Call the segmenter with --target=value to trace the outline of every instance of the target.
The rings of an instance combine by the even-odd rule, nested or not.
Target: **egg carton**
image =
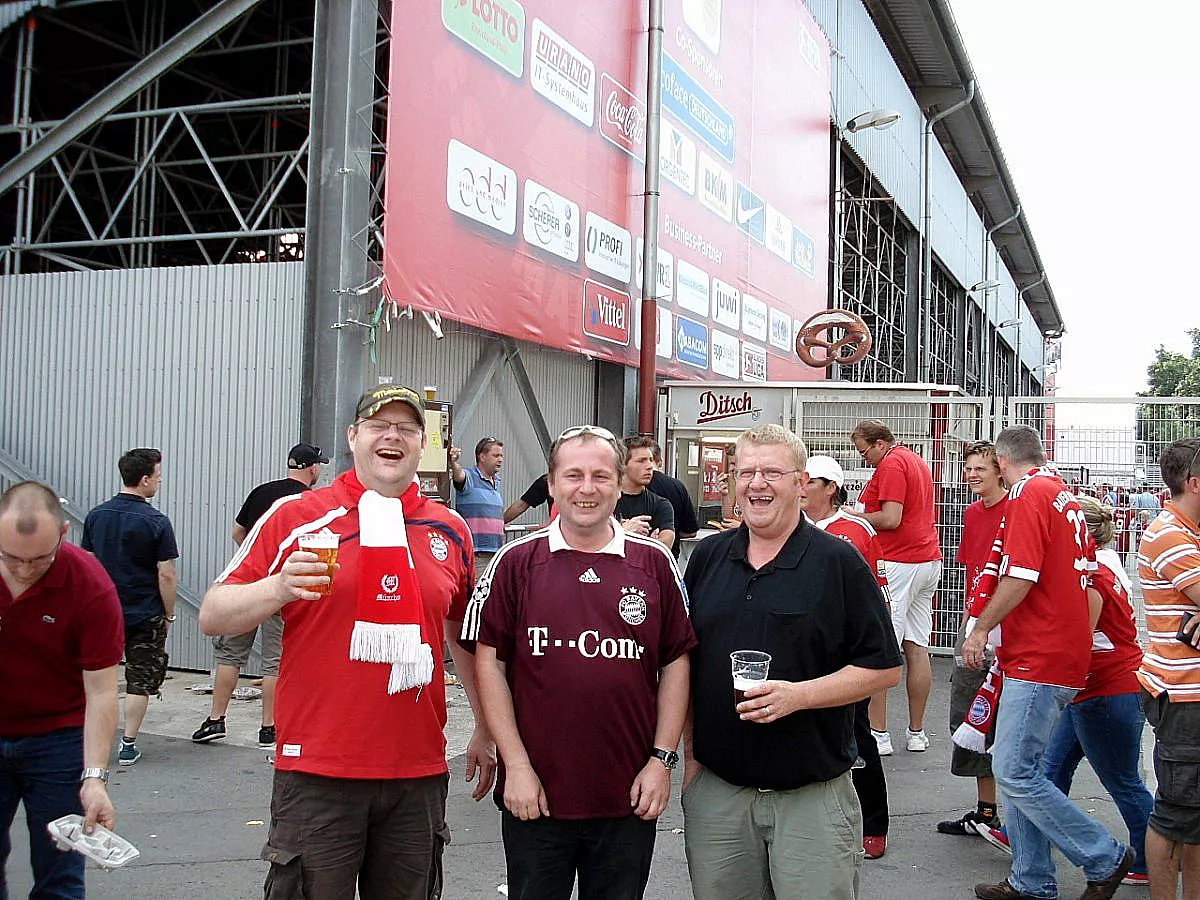
[[[77,814],[70,814],[48,823],[47,830],[57,846],[62,850],[75,851],[92,860],[105,869],[112,869],[126,865],[139,857],[140,853],[130,842],[101,825],[96,824],[91,834],[86,834],[83,829],[83,817]]]

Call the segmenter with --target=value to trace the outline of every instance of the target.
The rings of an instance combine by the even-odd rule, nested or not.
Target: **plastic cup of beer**
[[[315,554],[326,567],[329,580],[326,584],[313,586],[308,589],[323,596],[330,596],[332,589],[332,584],[337,557],[339,536],[333,533],[325,532],[301,535],[298,540],[299,550]]]
[[[423,390],[425,401],[433,401],[436,397],[438,389],[438,385],[424,385]]]
[[[748,689],[767,680],[772,655],[762,651],[750,650],[740,650],[730,653],[735,706],[746,700],[745,694]]]

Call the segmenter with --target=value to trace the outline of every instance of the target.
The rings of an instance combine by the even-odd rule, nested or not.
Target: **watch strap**
[[[105,768],[92,767],[82,769],[80,777],[80,782],[90,779],[98,779],[107,784],[109,780],[109,770]]]
[[[678,753],[672,750],[664,750],[660,748],[654,747],[651,751],[650,755],[662,762],[665,767],[670,770],[675,768],[678,762]]]

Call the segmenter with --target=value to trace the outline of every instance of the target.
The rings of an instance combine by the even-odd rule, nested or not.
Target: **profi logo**
[[[594,338],[628,347],[630,337],[630,314],[631,300],[628,294],[611,288],[589,279],[584,283],[583,331]]]
[[[525,23],[525,11],[517,0],[442,0],[442,19],[445,28],[481,54],[517,78],[523,75]]]
[[[517,205],[515,172],[489,157],[452,138],[448,144],[446,194],[447,205],[452,211],[509,235],[515,234]]]
[[[761,416],[762,408],[755,405],[753,398],[749,391],[733,392],[706,390],[699,395],[697,420],[699,424],[747,415],[756,420]]]
[[[632,237],[626,229],[592,212],[587,212],[586,219],[585,263],[592,270],[607,276],[624,285],[628,285],[632,274]]]
[[[644,103],[608,74],[603,72],[601,85],[602,111],[600,129],[604,138],[640,161],[644,161],[647,117]]]

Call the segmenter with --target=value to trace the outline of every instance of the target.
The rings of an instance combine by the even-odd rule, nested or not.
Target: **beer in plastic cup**
[[[766,680],[768,676],[770,662],[772,658],[770,654],[761,651],[749,650],[741,650],[730,653],[735,706],[746,699],[745,692],[752,687]]]
[[[339,535],[328,532],[301,535],[298,540],[299,549],[316,555],[322,563],[326,564],[329,582],[322,585],[312,586],[307,589],[327,597],[331,594],[334,569],[337,560]]]

